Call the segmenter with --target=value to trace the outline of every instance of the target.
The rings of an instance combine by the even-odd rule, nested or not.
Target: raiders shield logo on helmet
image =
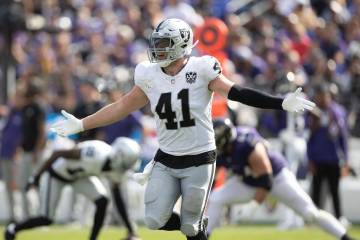
[[[185,43],[186,43],[188,42],[190,38],[190,34],[189,30],[185,29],[179,29],[181,38],[182,38]]]
[[[186,76],[186,82],[190,84],[195,83],[197,77],[197,73],[195,72],[187,72],[185,76]]]

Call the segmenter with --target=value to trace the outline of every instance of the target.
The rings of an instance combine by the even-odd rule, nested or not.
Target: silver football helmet
[[[150,37],[150,45],[148,50],[148,54],[150,62],[155,63],[159,63],[161,67],[166,67],[172,62],[186,55],[190,55],[193,48],[196,44],[193,44],[193,32],[191,28],[187,23],[182,20],[174,18],[170,18],[162,21],[157,26],[152,33]]]
[[[139,165],[140,163],[139,157],[140,155],[140,148],[139,144],[135,141],[129,138],[123,137],[119,137],[111,144],[113,151],[113,155],[111,163],[111,168],[115,170],[124,171],[131,169],[135,170]]]

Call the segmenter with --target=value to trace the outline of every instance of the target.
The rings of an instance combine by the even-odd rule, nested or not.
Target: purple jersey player
[[[218,165],[223,165],[234,173],[225,183],[225,184],[211,193],[209,201],[208,210],[209,221],[207,230],[209,235],[220,223],[220,218],[223,207],[237,203],[248,203],[241,215],[251,217],[255,210],[265,199],[267,195],[271,195],[292,209],[307,221],[316,223],[321,228],[338,239],[345,240],[351,239],[347,234],[345,228],[339,223],[337,219],[325,211],[317,209],[310,198],[297,182],[295,177],[287,167],[285,158],[278,152],[269,150],[266,140],[253,128],[240,127],[236,128],[232,125],[229,119],[218,119],[214,121],[214,128],[217,148],[222,159],[218,161]]]
[[[233,150],[231,152],[228,157],[224,158],[223,161],[228,161],[218,163],[218,165],[224,164],[224,166],[230,169],[235,173],[243,176],[245,181],[247,181],[251,186],[252,182],[252,178],[245,173],[247,173],[245,169],[250,166],[248,161],[251,153],[252,153],[257,143],[261,142],[262,143],[266,144],[266,140],[253,128],[249,127],[236,127],[236,137],[232,145]],[[277,152],[272,150],[267,150],[268,155],[270,162],[273,174],[275,176],[287,165],[287,161],[284,158],[284,156]]]

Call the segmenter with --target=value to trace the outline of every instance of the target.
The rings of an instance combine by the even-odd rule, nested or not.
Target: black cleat
[[[357,240],[355,239],[350,237],[346,234],[340,239],[343,240]]]
[[[207,239],[211,238],[210,237],[210,235],[208,231],[207,230],[208,223],[209,217],[205,215],[203,218],[203,222],[202,224],[203,230],[205,234]]]
[[[202,223],[203,230],[202,228],[202,230],[206,232],[207,232],[207,229],[209,217],[205,215],[203,218]]]
[[[11,224],[7,225],[6,230],[5,228],[4,239],[7,240],[14,240],[16,235],[15,228],[15,224],[13,223],[9,223]]]

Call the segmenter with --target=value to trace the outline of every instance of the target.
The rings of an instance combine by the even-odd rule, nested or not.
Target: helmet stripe
[[[161,26],[165,21],[164,19],[163,21],[161,21],[158,25],[156,29],[156,33],[157,32],[159,31]]]

